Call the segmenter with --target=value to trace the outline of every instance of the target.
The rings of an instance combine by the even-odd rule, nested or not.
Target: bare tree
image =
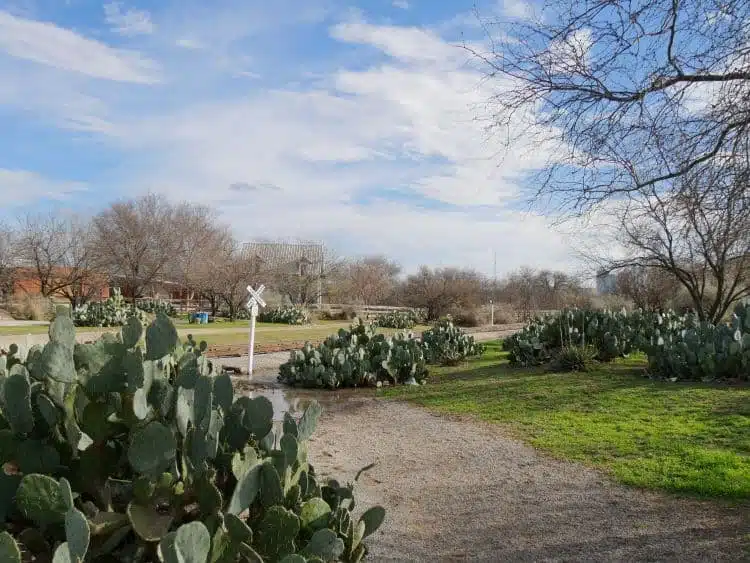
[[[324,249],[320,260],[309,264],[303,264],[299,271],[292,272],[284,270],[268,273],[269,282],[277,292],[287,297],[292,304],[300,306],[307,306],[315,303],[326,293],[328,286],[328,280],[336,277],[342,265],[342,260],[330,249]]]
[[[664,269],[646,268],[632,265],[617,272],[615,290],[617,294],[631,300],[636,307],[645,310],[660,310],[669,308],[674,302],[682,286],[675,276],[670,272]]]
[[[248,294],[246,289],[248,281],[255,271],[253,259],[245,255],[239,245],[235,245],[230,253],[225,254],[223,264],[218,265],[214,273],[217,282],[216,286],[217,292],[226,308],[230,320],[236,319],[248,300]]]
[[[397,277],[401,270],[399,265],[384,256],[370,256],[360,258],[348,264],[345,269],[346,285],[351,296],[364,305],[382,304],[383,300],[392,293],[397,281]]]
[[[96,269],[93,256],[93,242],[90,223],[76,217],[60,218],[53,214],[48,215],[28,215],[19,221],[18,255],[28,266],[38,286],[40,295],[48,298],[57,295],[66,297],[73,307],[79,306],[99,294],[107,284],[107,279]]]
[[[4,301],[12,294],[13,282],[13,273],[16,262],[17,244],[16,237],[16,233],[11,227],[4,223],[0,223],[0,302]]]
[[[747,189],[750,181],[750,167],[745,163],[739,167],[733,159],[724,165],[702,167],[682,176],[679,185],[669,192],[661,193],[653,187],[642,190],[640,196],[631,198],[626,208],[621,214],[617,236],[628,253],[624,258],[608,261],[609,270],[633,266],[664,271],[676,278],[689,294],[696,312],[701,320],[719,322],[734,303],[750,294],[750,196]]]
[[[532,135],[535,141],[553,142],[555,146],[539,180],[540,193],[553,194],[555,203],[580,209],[615,195],[663,185],[742,147],[750,131],[750,42],[746,39],[750,21],[750,4],[743,0],[549,0],[535,17],[484,22],[492,47],[487,51],[467,45],[498,90],[490,102],[494,126],[507,135],[508,142]]]
[[[94,218],[93,223],[96,237],[99,262],[113,275],[118,276],[122,279],[125,293],[135,302],[136,298],[141,297],[149,286],[167,272],[167,265],[175,262],[182,247],[181,234],[175,228],[174,221],[176,214],[175,206],[159,195],[149,194],[136,199],[117,202]]]
[[[513,305],[520,313],[523,319],[528,319],[540,310],[554,310],[578,305],[583,302],[585,292],[579,279],[564,272],[547,270],[538,270],[528,267],[523,267],[519,271],[511,273],[501,283],[498,293],[498,300]]]
[[[173,260],[168,263],[168,271],[173,278],[180,281],[186,290],[190,300],[194,292],[201,294],[203,290],[209,290],[206,294],[216,296],[210,289],[216,287],[215,269],[226,260],[234,244],[229,228],[218,222],[217,212],[208,206],[187,203],[183,203],[175,209],[174,229],[178,247]],[[215,314],[217,301],[209,297]]]
[[[436,320],[456,307],[473,308],[481,304],[483,281],[481,275],[474,271],[454,268],[432,269],[423,265],[416,274],[408,276],[401,290],[404,302],[408,306],[426,309],[428,320]]]

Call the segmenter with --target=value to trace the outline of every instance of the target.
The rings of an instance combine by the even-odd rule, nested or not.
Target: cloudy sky
[[[576,265],[568,237],[550,227],[550,220],[527,206],[525,177],[549,157],[549,149],[529,143],[503,148],[502,139],[487,134],[485,100],[502,90],[503,84],[486,82],[460,43],[483,40],[472,11],[475,0],[137,0],[101,3],[90,0],[0,0],[0,220],[30,210],[54,208],[91,214],[115,199],[150,191],[215,205],[241,239],[291,237],[323,240],[342,254],[387,253],[409,270],[420,264],[471,266],[491,274],[493,252],[497,252],[498,274],[526,265],[574,270]],[[523,18],[530,8],[521,0],[480,1],[481,13]]]

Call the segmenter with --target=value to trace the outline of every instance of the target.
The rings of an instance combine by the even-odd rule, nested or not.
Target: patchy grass
[[[48,325],[25,325],[21,326],[0,326],[0,335],[15,335],[38,334],[46,334],[49,329]]]
[[[437,370],[433,383],[421,388],[398,388],[385,391],[385,397],[405,399],[438,412],[473,415],[483,420],[501,424],[515,436],[557,457],[583,462],[607,470],[622,483],[695,496],[750,499],[750,387],[733,387],[703,384],[680,384],[656,382],[638,376],[646,363],[640,357],[615,362],[588,373],[550,373],[540,369],[516,369],[509,367],[498,342],[492,342],[483,357],[464,366]]]

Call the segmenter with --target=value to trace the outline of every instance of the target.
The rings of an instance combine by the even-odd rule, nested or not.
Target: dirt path
[[[602,474],[577,464],[555,461],[504,435],[499,427],[439,417],[404,403],[387,401],[361,394],[344,402],[324,400],[325,413],[312,440],[312,460],[319,473],[335,476],[343,481],[352,480],[358,469],[374,461],[378,464],[361,478],[357,489],[361,507],[379,503],[388,509],[384,527],[370,539],[372,561],[738,561],[750,559],[748,507],[732,508],[633,489],[614,484]]]

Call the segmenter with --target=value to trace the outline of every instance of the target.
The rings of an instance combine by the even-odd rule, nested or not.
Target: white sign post
[[[248,285],[246,290],[249,292],[250,296],[246,306],[250,314],[250,329],[248,353],[248,374],[251,378],[253,371],[254,340],[256,319],[258,312],[258,308],[266,305],[265,301],[260,297],[266,287],[264,285],[260,285],[257,290],[253,290],[252,286]]]

